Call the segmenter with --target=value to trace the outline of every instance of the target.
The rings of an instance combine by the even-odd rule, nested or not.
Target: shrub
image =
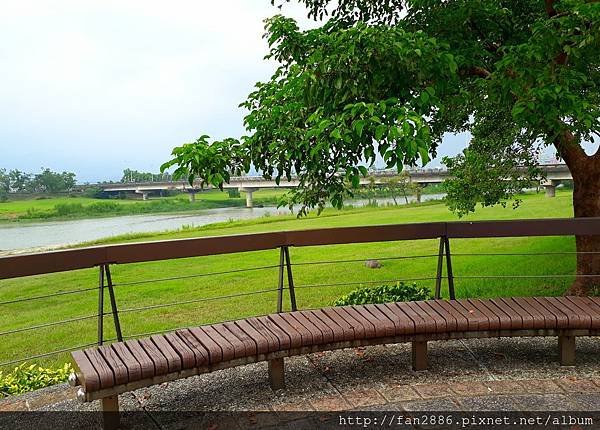
[[[234,188],[232,188],[227,190],[229,198],[238,198],[240,197],[240,193],[238,189]]]
[[[410,284],[399,282],[394,285],[383,285],[371,287],[361,287],[337,299],[332,305],[337,306],[371,304],[408,301],[426,300],[432,298],[428,289],[421,287],[417,287],[416,283]]]
[[[53,207],[55,211],[58,216],[66,216],[83,213],[84,209],[82,203],[63,203],[61,204],[57,204]]]
[[[0,190],[0,201],[1,203],[9,201],[8,200],[8,193],[5,191],[4,190]]]
[[[44,368],[33,364],[29,365],[25,363],[17,367],[12,372],[6,373],[0,371],[0,398],[12,395],[16,395],[68,381],[68,377],[72,370],[71,365],[67,363],[60,368],[56,369]]]

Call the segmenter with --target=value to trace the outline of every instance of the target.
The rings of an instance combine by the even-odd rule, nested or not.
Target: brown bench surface
[[[343,342],[423,334],[438,334],[456,332],[551,329],[600,329],[600,298],[583,297],[515,298],[438,300],[338,307],[283,313],[185,329],[141,339],[134,339],[72,352],[79,380],[86,393],[189,369],[207,367],[232,360],[299,348]]]

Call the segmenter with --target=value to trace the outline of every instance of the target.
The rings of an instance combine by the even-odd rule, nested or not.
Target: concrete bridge
[[[198,181],[191,185],[186,181],[165,181],[163,182],[128,183],[97,184],[106,192],[131,192],[139,194],[146,200],[150,192],[172,190],[187,191],[191,202],[195,200],[195,194],[201,191],[200,182]],[[300,182],[295,178],[290,181],[282,179],[278,185],[274,180],[267,180],[259,176],[245,176],[243,177],[232,177],[229,183],[223,185],[223,189],[237,189],[246,194],[246,207],[253,207],[253,192],[261,189],[284,188],[297,188]],[[546,164],[539,166],[545,174],[545,179],[541,180],[541,185],[545,187],[547,197],[554,197],[556,187],[561,181],[573,179],[566,164]],[[447,170],[442,168],[431,168],[427,169],[405,169],[411,181],[422,186],[440,183],[450,176]],[[370,178],[361,178],[360,185],[376,184],[381,185],[391,178],[398,175],[395,170],[378,170],[370,172]]]

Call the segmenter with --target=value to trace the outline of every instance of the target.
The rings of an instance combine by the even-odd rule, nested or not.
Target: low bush
[[[230,198],[238,198],[240,197],[240,193],[238,189],[232,188],[227,190],[228,196]]]
[[[16,395],[46,387],[67,381],[69,375],[72,371],[71,365],[67,363],[60,368],[56,369],[44,368],[34,364],[29,365],[25,363],[15,368],[13,371],[6,373],[0,370],[0,398],[12,395]]]
[[[431,298],[430,292],[427,288],[419,287],[415,284],[407,284],[399,282],[394,285],[382,285],[371,287],[361,287],[352,291],[336,300],[332,305],[337,306],[372,304],[409,301],[427,300]]]

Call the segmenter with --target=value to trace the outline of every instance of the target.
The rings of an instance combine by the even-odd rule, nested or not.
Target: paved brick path
[[[381,346],[322,353],[288,359],[286,363],[287,389],[274,392],[268,387],[266,363],[260,363],[213,373],[136,391],[121,396],[121,408],[130,411],[144,411],[156,426],[162,427],[160,411],[277,411],[398,410],[413,411],[417,410],[476,411],[543,410],[600,411],[600,343],[595,339],[580,339],[577,344],[578,362],[577,367],[562,367],[557,364],[556,339],[494,339],[444,342],[432,342],[430,348],[430,370],[422,372],[410,371],[410,345]],[[74,399],[74,390],[65,384],[21,396],[0,400],[0,411],[15,410],[97,410],[97,402],[82,405]]]

